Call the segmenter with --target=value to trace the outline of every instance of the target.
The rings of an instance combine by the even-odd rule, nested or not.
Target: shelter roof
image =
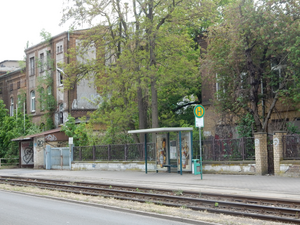
[[[167,128],[169,127],[165,127],[163,128],[152,128],[148,129],[132,130],[128,131],[129,135],[131,132],[131,134],[136,133],[150,133],[167,132],[172,132],[187,131],[191,131],[194,129],[191,127],[175,127]]]
[[[24,136],[13,139],[10,141],[19,141],[26,140],[30,140],[35,137],[41,136],[49,134],[51,134],[55,133],[60,132],[61,128],[57,128],[55,129],[54,129],[43,132],[31,135]]]

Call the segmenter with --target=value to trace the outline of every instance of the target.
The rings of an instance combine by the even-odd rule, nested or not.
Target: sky
[[[63,4],[64,0],[1,0],[0,9],[1,9],[0,16],[0,62],[7,60],[20,60],[24,59],[24,50],[28,41],[30,46],[40,43],[42,40],[40,33],[43,28],[53,36],[68,30],[69,29],[68,25],[60,26],[59,25],[62,15]]]

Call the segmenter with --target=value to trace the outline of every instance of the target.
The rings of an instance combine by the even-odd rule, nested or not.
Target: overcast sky
[[[64,0],[1,0],[0,7],[1,10],[0,15],[0,62],[6,60],[22,60],[24,57],[24,51],[27,41],[29,41],[29,47],[33,44],[37,44],[42,41],[40,33],[43,28],[53,36],[68,30],[68,25],[64,25],[63,27],[59,26],[60,20],[62,16],[62,9]]]

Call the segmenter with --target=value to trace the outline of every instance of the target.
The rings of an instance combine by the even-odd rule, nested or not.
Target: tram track
[[[206,193],[200,193],[188,191],[147,188],[143,187],[120,185],[110,185],[106,183],[76,182],[71,181],[22,177],[0,176],[0,183],[18,186],[23,186],[38,187],[42,189],[54,190],[93,196],[100,196],[122,200],[126,200],[157,204],[166,206],[179,207],[216,213],[220,213],[229,215],[249,217],[253,218],[276,221],[289,223],[300,224],[300,201],[292,200],[264,198],[252,197],[247,197],[239,195],[230,195]]]

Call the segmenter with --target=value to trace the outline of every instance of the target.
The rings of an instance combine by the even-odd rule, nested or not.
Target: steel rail
[[[62,184],[63,183],[73,183],[71,182],[39,179],[47,182],[37,182],[36,179],[32,180],[6,178],[0,177],[0,183],[4,183],[13,185],[24,186],[22,183],[26,184],[25,186],[37,186],[41,188],[68,192],[79,193],[89,195],[108,197],[112,197],[116,199],[144,202],[151,202],[168,206],[181,207],[189,208],[195,210],[205,210],[210,212],[244,216],[283,222],[290,222],[300,224],[299,215],[299,209],[290,208],[274,207],[259,205],[242,203],[223,201],[219,201],[187,197],[166,195],[151,193],[146,193],[134,191],[122,190],[115,190],[111,188],[99,188],[83,186],[78,186]]]
[[[237,195],[219,194],[204,192],[183,191],[179,190],[173,190],[154,188],[147,188],[138,186],[122,185],[112,185],[104,183],[81,182],[50,179],[37,178],[27,177],[5,176],[0,176],[0,179],[8,179],[29,180],[40,181],[53,183],[53,182],[70,185],[70,184],[90,187],[105,188],[110,188],[122,190],[134,191],[139,190],[139,192],[154,193],[158,193],[170,195],[176,195],[176,192],[183,196],[194,198],[209,199],[219,201],[223,201],[238,202],[242,203],[263,205],[267,206],[268,205],[273,207],[276,206],[280,206],[286,208],[291,208],[300,209],[300,200],[294,200],[274,198],[258,197]]]

